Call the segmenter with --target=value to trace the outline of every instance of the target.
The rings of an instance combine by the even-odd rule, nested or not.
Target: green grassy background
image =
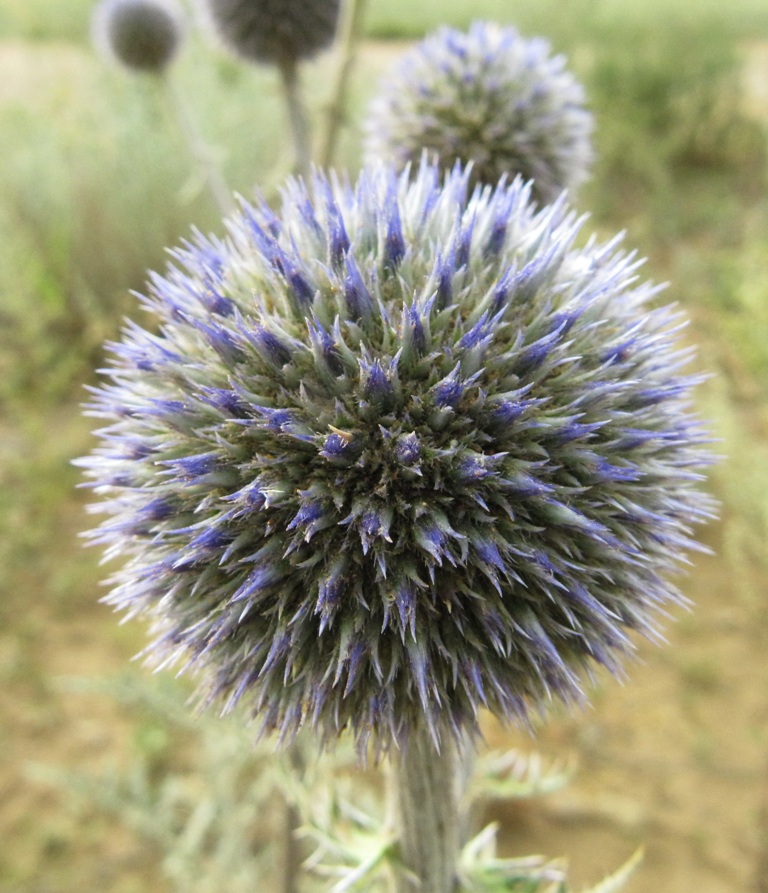
[[[166,248],[188,233],[190,225],[219,230],[219,217],[192,168],[163,96],[153,83],[107,68],[91,51],[88,38],[89,1],[5,0],[0,7],[0,668],[0,755],[14,773],[24,772],[28,755],[44,760],[47,741],[79,741],[82,704],[112,718],[106,704],[62,695],[58,678],[73,673],[113,672],[141,645],[141,630],[119,628],[96,604],[100,572],[94,555],[81,549],[75,533],[87,525],[71,459],[90,449],[89,423],[77,408],[102,359],[103,340],[117,336],[122,315],[135,310],[131,289],[142,289],[147,270],[163,266]],[[524,33],[547,35],[584,82],[596,117],[598,162],[578,203],[592,213],[592,225],[607,235],[626,228],[629,242],[648,258],[648,275],[673,282],[669,292],[692,316],[690,338],[701,345],[699,365],[717,375],[700,393],[702,412],[710,417],[730,459],[713,473],[711,485],[723,503],[724,524],[711,537],[720,550],[722,570],[733,580],[733,600],[765,627],[758,604],[766,574],[764,550],[768,515],[768,193],[766,186],[768,109],[747,101],[746,75],[754,48],[768,41],[768,8],[764,1],[678,0],[544,0],[537,2],[438,0],[371,0],[368,33],[378,41],[411,39],[443,21],[459,25],[483,16],[517,24]],[[270,195],[285,172],[278,87],[271,71],[234,64],[202,38],[194,36],[172,75],[233,188],[249,196],[257,185]],[[153,889],[173,876],[153,849],[156,867],[133,868],[110,824],[94,812],[87,834],[55,796],[29,792],[19,780],[6,783],[7,803],[18,803],[19,816],[0,809],[0,891],[18,892],[79,890],[96,876],[85,866],[108,856],[107,887],[121,893]],[[99,753],[118,762],[141,759],[153,778],[163,777],[180,749],[178,734],[158,710],[135,706],[114,716],[116,731]],[[383,67],[381,45],[364,50],[354,88],[352,124],[344,136],[343,162],[354,169],[358,156],[357,122]],[[329,61],[323,58],[305,73],[317,109],[327,97]],[[84,755],[66,744],[54,749],[55,761],[83,765]]]

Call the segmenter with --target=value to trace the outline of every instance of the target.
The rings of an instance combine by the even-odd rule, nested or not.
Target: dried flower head
[[[95,9],[93,20],[93,35],[95,44],[129,69],[153,73],[159,73],[166,69],[178,52],[185,34],[185,21],[182,7],[174,0],[102,0]]]
[[[310,58],[333,42],[339,16],[340,0],[206,0],[206,6],[215,28],[227,46],[236,54],[249,61],[282,65],[293,64],[300,60]]]
[[[291,180],[279,216],[260,203],[231,218],[226,241],[197,236],[178,251],[165,277],[154,275],[145,305],[160,326],[149,331],[130,323],[112,352],[111,382],[96,390],[91,412],[107,421],[94,454],[82,461],[109,517],[93,536],[126,560],[106,600],[130,614],[154,617],[158,660],[204,670],[209,697],[230,707],[242,699],[265,726],[289,737],[306,722],[328,740],[350,726],[359,744],[401,742],[415,724],[426,723],[435,737],[475,731],[480,707],[521,722],[555,696],[569,702],[580,697],[580,677],[598,662],[617,673],[632,630],[654,637],[656,614],[682,597],[665,578],[692,544],[689,527],[710,515],[710,500],[695,489],[708,454],[688,401],[695,378],[681,373],[690,351],[677,344],[681,313],[654,303],[658,288],[637,278],[638,261],[613,242],[576,244],[580,223],[561,201],[538,211],[522,181],[469,193],[467,173],[456,167],[441,184],[439,169],[424,162],[414,176],[367,168],[352,187],[317,174],[311,189]]]
[[[551,56],[549,44],[543,39],[524,39],[514,28],[476,21],[466,33],[444,26],[408,52],[385,82],[381,94],[374,100],[366,124],[366,155],[369,160],[380,158],[402,169],[409,163],[417,163],[424,148],[434,155],[447,170],[458,160],[465,164],[473,162],[475,180],[491,185],[518,174],[534,181],[533,195],[540,203],[554,200],[564,188],[573,189],[586,179],[592,158],[592,115],[586,110],[583,88],[567,70],[564,56]]]

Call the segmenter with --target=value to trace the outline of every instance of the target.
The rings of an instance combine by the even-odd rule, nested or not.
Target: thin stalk
[[[334,162],[340,130],[347,120],[347,104],[349,85],[356,58],[357,50],[362,34],[366,0],[345,0],[344,9],[339,41],[340,59],[336,73],[336,79],[326,113],[326,127],[322,142],[322,148],[320,154],[320,163],[323,168],[329,168]]]
[[[179,92],[169,77],[163,75],[161,78],[166,98],[189,151],[193,161],[200,171],[211,195],[223,216],[227,216],[234,208],[232,194],[212,156],[211,150],[199,132]]]
[[[306,183],[310,183],[311,165],[311,153],[310,136],[308,120],[301,93],[297,63],[293,60],[284,62],[279,66],[286,102],[296,158],[296,165],[298,172],[304,179]]]
[[[300,811],[290,795],[286,792],[284,801],[283,832],[283,867],[281,893],[298,893],[300,869],[302,862],[302,848],[297,836],[297,832],[302,823]],[[301,782],[305,773],[305,763],[303,751],[298,741],[294,741],[289,747],[286,757],[289,765],[289,769]]]
[[[759,807],[758,821],[757,860],[755,880],[755,893],[768,893],[768,772],[766,772],[761,788],[761,801]]]
[[[391,796],[393,800],[393,815],[402,866],[395,876],[395,893],[455,893],[457,882],[457,863],[464,827],[461,802],[465,779],[459,752],[452,741],[444,741],[438,753],[426,727],[414,730],[403,750],[393,752],[391,760]]]

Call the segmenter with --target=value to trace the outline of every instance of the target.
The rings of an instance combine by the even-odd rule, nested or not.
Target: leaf
[[[551,793],[564,787],[570,780],[575,769],[571,762],[546,764],[539,753],[525,755],[515,750],[501,753],[495,751],[485,755],[477,760],[474,778],[472,782],[472,798],[501,799],[521,799]]]
[[[540,856],[531,856],[508,858],[499,858],[496,854],[496,835],[499,823],[491,823],[465,845],[460,857],[459,870],[461,889],[467,893],[561,893],[564,889],[565,874],[559,865]]]
[[[622,888],[644,856],[644,849],[641,847],[616,871],[605,878],[595,886],[586,889],[581,893],[612,893]]]
[[[361,891],[370,891],[371,876],[377,872],[382,862],[387,860],[393,850],[393,841],[385,838],[376,850],[364,861],[351,870],[332,888],[331,893],[344,893],[357,889]],[[360,881],[365,881],[365,885],[360,887],[357,886]]]

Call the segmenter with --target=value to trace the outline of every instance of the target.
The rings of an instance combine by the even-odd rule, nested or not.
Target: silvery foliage
[[[75,771],[37,763],[26,770],[35,780],[66,791],[78,818],[91,817],[96,807],[162,852],[160,867],[171,888],[186,893],[250,893],[257,888],[276,889],[280,886],[281,846],[272,842],[285,819],[284,802],[290,803],[300,815],[299,847],[306,858],[297,884],[300,893],[384,893],[391,888],[391,873],[398,860],[397,847],[383,812],[374,774],[360,777],[352,750],[341,745],[331,758],[317,759],[310,737],[299,741],[306,765],[300,778],[266,741],[253,746],[252,735],[242,717],[193,716],[186,705],[186,688],[174,680],[131,673],[107,679],[68,679],[65,684],[69,694],[108,696],[141,716],[144,733],[135,737],[136,750],[126,766]],[[567,874],[561,862],[540,857],[505,858],[497,856],[495,823],[485,827],[464,846],[460,859],[459,893],[500,893],[512,890],[530,893],[568,893]],[[478,760],[472,779],[472,800],[483,807],[490,799],[532,799],[559,789],[571,778],[571,768],[516,751],[484,753]],[[606,880],[586,893],[613,893],[638,861],[636,856]],[[184,741],[184,759],[177,758],[174,741]]]

